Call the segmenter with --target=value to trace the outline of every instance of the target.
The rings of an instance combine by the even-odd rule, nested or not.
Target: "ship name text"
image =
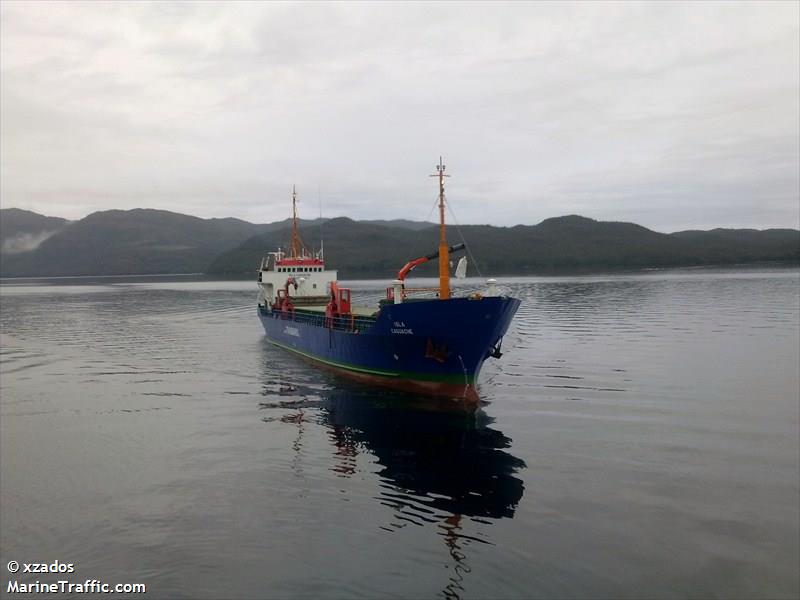
[[[393,326],[390,330],[392,334],[396,334],[413,335],[413,329],[406,326],[405,322],[399,321],[394,321]]]

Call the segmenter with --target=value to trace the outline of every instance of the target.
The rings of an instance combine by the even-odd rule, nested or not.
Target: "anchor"
[[[502,339],[501,337],[497,344],[498,345],[493,346],[491,350],[487,356],[499,359],[503,354],[501,351]]]

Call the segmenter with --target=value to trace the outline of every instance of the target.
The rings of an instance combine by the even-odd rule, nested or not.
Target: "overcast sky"
[[[235,216],[260,223],[288,217],[291,186],[297,184],[303,217],[318,216],[320,196],[325,216],[427,219],[438,191],[429,176],[442,153],[449,173],[448,198],[460,223],[533,224],[554,215],[579,214],[598,219],[632,221],[660,231],[718,227],[800,227],[800,2],[532,3],[276,3],[2,2],[0,9],[0,196],[4,209],[13,206],[73,219],[107,208],[153,207],[206,217]]]

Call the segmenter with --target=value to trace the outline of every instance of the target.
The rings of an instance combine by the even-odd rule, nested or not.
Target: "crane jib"
[[[449,247],[447,252],[451,253],[466,249],[465,248],[465,243],[461,243]],[[439,256],[439,250],[431,254],[425,256],[426,259],[431,260]]]

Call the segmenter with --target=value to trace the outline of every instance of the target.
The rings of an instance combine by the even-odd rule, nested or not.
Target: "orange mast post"
[[[450,176],[445,174],[445,166],[442,162],[442,156],[437,167],[437,174],[430,176],[439,178],[439,201],[440,223],[439,264],[439,299],[450,299],[449,253],[449,250],[446,239],[445,212],[444,178]]]

